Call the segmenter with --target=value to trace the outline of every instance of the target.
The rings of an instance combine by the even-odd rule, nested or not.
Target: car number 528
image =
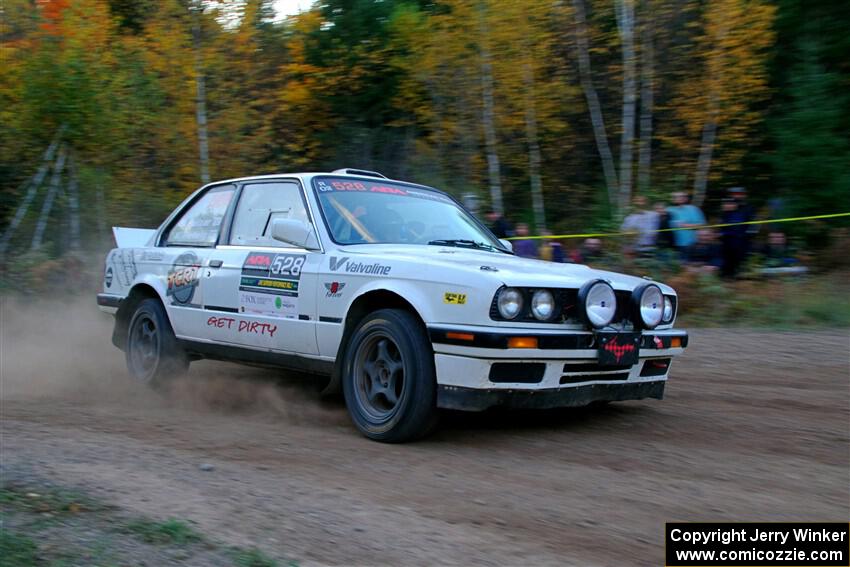
[[[305,260],[304,256],[290,256],[278,255],[275,259],[270,269],[271,273],[277,275],[298,277],[300,273]]]

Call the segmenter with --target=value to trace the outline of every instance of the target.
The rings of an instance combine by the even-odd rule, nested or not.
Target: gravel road
[[[666,399],[614,404],[603,409],[521,413],[451,414],[435,436],[413,445],[389,446],[367,441],[356,433],[341,401],[321,401],[305,379],[223,363],[201,362],[164,397],[127,382],[122,354],[109,345],[110,321],[86,306],[67,306],[59,317],[47,307],[22,307],[2,305],[0,408],[2,415],[2,474],[6,479],[34,476],[84,490],[128,511],[148,516],[185,518],[227,544],[253,547],[306,564],[662,565],[664,521],[848,520],[850,507],[850,338],[847,331],[786,333],[734,330],[692,330],[691,347],[673,366]]]

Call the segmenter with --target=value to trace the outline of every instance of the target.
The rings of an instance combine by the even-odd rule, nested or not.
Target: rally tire
[[[183,374],[188,370],[189,358],[178,343],[163,306],[159,299],[144,299],[137,307],[130,321],[128,328],[125,356],[129,374],[135,380],[156,388],[162,386],[170,380]]]
[[[383,309],[370,314],[356,327],[347,344],[342,377],[343,393],[349,413],[355,425],[364,436],[377,441],[396,443],[414,440],[425,436],[436,426],[438,415],[436,404],[436,383],[433,351],[422,323],[410,312],[399,309]]]

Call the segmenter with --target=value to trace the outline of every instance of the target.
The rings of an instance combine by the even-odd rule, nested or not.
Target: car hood
[[[647,283],[648,279],[607,271],[594,269],[583,264],[557,263],[520,257],[497,252],[442,246],[369,244],[340,247],[340,253],[366,257],[386,263],[401,262],[419,264],[425,263],[435,268],[442,267],[481,275],[486,274],[491,278],[500,280],[505,285],[512,286],[577,288],[590,280],[599,278],[608,281],[614,289],[630,291],[642,283]],[[445,280],[438,271],[419,275],[436,280]],[[665,294],[675,294],[669,286],[655,281]]]

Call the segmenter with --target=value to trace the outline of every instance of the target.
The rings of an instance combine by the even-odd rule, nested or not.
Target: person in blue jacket
[[[690,203],[689,196],[683,192],[677,192],[672,195],[674,205],[668,209],[670,217],[670,224],[671,228],[679,228],[698,227],[706,224],[706,220],[702,211],[696,206]],[[696,230],[677,230],[673,232],[673,242],[682,259],[687,259],[690,249],[697,241],[697,235]]]

